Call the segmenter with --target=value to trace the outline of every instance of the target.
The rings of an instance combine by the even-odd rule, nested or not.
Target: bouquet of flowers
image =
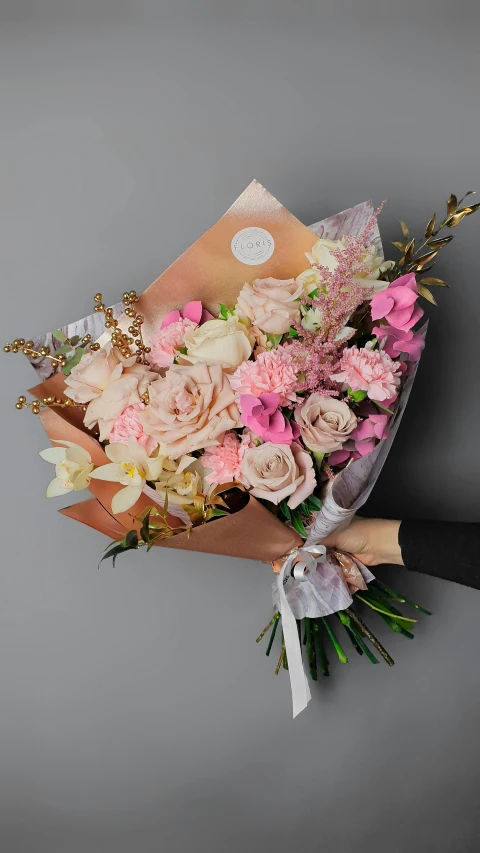
[[[321,540],[341,525],[347,525],[372,490],[401,419],[426,338],[420,297],[436,305],[432,289],[447,284],[429,274],[436,256],[454,235],[439,235],[479,208],[450,195],[445,218],[437,225],[433,214],[418,246],[401,221],[402,239],[395,243],[397,260],[384,260],[377,222],[379,211],[368,202],[306,228],[255,180],[226,214],[139,297],[134,289],[123,294],[123,302],[108,308],[98,292],[92,316],[33,340],[17,339],[3,348],[8,352],[22,351],[31,361],[39,379],[30,402],[22,395],[16,405],[39,414],[52,445],[40,455],[56,467],[46,497],[62,496],[88,488],[91,498],[59,511],[110,536],[102,561],[130,551],[155,545],[270,561],[277,575],[273,585],[274,614],[258,641],[270,631],[266,655],[270,654],[276,636],[280,649],[276,670],[289,669],[295,716],[311,697],[302,659],[303,645],[311,678],[328,674],[328,642],[343,663],[348,659],[329,616],[335,615],[353,648],[372,662],[394,662],[353,605],[354,599],[380,616],[392,630],[411,638],[415,619],[398,608],[402,603],[423,610],[380,582],[352,556],[323,548]]]

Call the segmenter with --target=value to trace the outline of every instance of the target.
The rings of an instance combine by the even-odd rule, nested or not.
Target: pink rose
[[[391,282],[387,289],[375,294],[371,301],[371,315],[373,320],[385,318],[391,327],[399,330],[406,331],[411,329],[423,315],[422,309],[415,304],[418,298],[418,291],[414,273],[409,273]]]
[[[236,307],[236,311],[240,317],[247,317],[251,322],[265,333],[278,334],[283,334],[288,331],[293,322],[298,321],[300,317],[300,312],[298,300],[304,293],[304,286],[302,282],[294,279],[281,280],[270,277],[265,279],[257,279],[251,283],[246,283],[239,294]]]
[[[146,452],[150,456],[157,447],[157,442],[152,438],[144,433],[142,425],[139,419],[139,413],[145,409],[145,403],[139,403],[127,407],[116,420],[108,438],[109,443],[121,443],[127,445],[130,437],[134,437],[139,445],[145,448]]]
[[[316,486],[316,478],[311,456],[294,441],[290,447],[284,444],[276,444],[268,442],[246,450],[241,467],[243,477],[250,487],[250,493],[255,497],[272,502],[277,505],[283,500],[287,500],[289,508],[294,509],[312,494]]]
[[[292,423],[279,411],[280,398],[279,394],[271,393],[258,396],[244,395],[240,396],[241,419],[242,423],[251,430],[254,435],[258,436],[266,442],[271,442],[275,444],[289,444],[300,435],[300,430],[296,422]]]
[[[219,364],[209,365],[203,362],[199,362],[194,365],[186,367],[175,365],[168,369],[164,377],[160,377],[152,385],[149,392],[149,403],[139,417],[145,433],[155,439],[160,445],[161,453],[173,459],[200,449],[219,444],[225,432],[241,426],[240,415],[234,396],[226,375]]]
[[[403,353],[408,354],[410,362],[417,362],[425,345],[423,337],[410,330],[406,331],[394,328],[390,326],[379,326],[373,328],[373,332],[377,337],[379,341],[385,340],[384,351],[393,358],[398,358]]]
[[[295,412],[295,419],[298,423],[304,444],[314,453],[329,453],[340,449],[357,425],[357,418],[348,405],[344,402],[332,397],[323,397],[317,393],[313,393],[306,400]]]
[[[181,318],[162,327],[155,334],[152,340],[151,347],[151,351],[148,356],[149,362],[155,367],[160,370],[170,366],[178,354],[179,349],[185,345],[185,337],[188,330],[195,329],[197,324],[186,318]]]
[[[88,352],[83,355],[79,363],[65,379],[66,390],[65,394],[76,402],[89,404],[83,420],[87,429],[91,429],[98,423],[101,441],[106,440],[116,420],[128,406],[140,403],[150,383],[158,378],[158,374],[149,370],[148,366],[137,363],[135,355],[127,358],[123,357],[117,348],[113,348],[109,344],[96,352]]]
[[[362,349],[353,346],[345,349],[342,354],[340,361],[340,371],[330,376],[333,381],[346,384],[353,391],[365,391],[370,399],[381,402],[391,398],[395,395],[401,380],[401,366],[399,362],[393,361],[388,354],[380,350]]]

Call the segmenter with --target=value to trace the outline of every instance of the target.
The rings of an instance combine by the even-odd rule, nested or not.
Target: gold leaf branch
[[[466,217],[480,209],[480,203],[460,207],[467,196],[475,195],[475,191],[468,191],[459,202],[454,194],[450,195],[446,203],[447,213],[436,229],[436,213],[432,215],[425,229],[423,242],[415,250],[415,238],[410,238],[410,233],[407,225],[403,221],[399,222],[402,233],[403,241],[396,241],[392,243],[401,253],[401,257],[396,261],[395,265],[387,274],[389,282],[402,275],[408,273],[424,273],[432,269],[435,260],[439,251],[451,242],[455,235],[449,235],[436,238],[440,231],[445,228],[453,229]],[[418,289],[420,294],[432,304],[437,305],[436,301],[429,288],[433,286],[447,287],[447,283],[441,279],[433,277],[424,277],[419,280]]]

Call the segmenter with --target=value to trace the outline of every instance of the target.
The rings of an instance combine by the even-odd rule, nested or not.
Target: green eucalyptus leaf
[[[52,337],[61,343],[66,343],[67,339],[66,335],[64,334],[62,330],[59,329],[52,332]]]
[[[307,538],[307,532],[305,527],[300,517],[296,512],[291,512],[291,522],[293,527],[303,538]]]

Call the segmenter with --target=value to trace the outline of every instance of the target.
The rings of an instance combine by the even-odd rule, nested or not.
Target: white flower
[[[204,491],[203,480],[205,470],[200,459],[189,455],[184,455],[177,461],[165,459],[162,470],[155,485],[157,491],[164,495],[167,490],[169,503],[181,505],[193,505],[196,497]]]
[[[361,260],[362,265],[368,267],[369,273],[352,277],[355,282],[366,288],[374,288],[376,292],[384,289],[388,286],[388,282],[381,280],[381,275],[394,266],[394,261],[386,261],[378,255],[376,247],[372,244],[364,249]],[[319,239],[310,252],[305,254],[310,264],[323,266],[333,272],[338,263],[332,252],[344,250],[346,240],[345,236],[339,240]]]
[[[312,307],[308,309],[302,306],[301,309],[302,316],[301,325],[306,331],[317,331],[321,328],[322,322],[322,312],[318,307],[314,308]]]
[[[320,271],[314,267],[306,270],[297,276],[296,283],[301,283],[303,286],[305,294],[308,296],[319,287],[322,281],[322,277]]]
[[[66,445],[63,447],[52,447],[40,452],[40,456],[46,461],[55,464],[56,477],[51,481],[47,489],[46,496],[51,497],[63,495],[73,490],[79,491],[89,486],[91,473],[94,467],[89,453],[80,446],[72,442],[64,440],[54,440],[56,444]]]
[[[119,443],[113,443],[106,446],[105,453],[112,463],[97,467],[90,476],[97,479],[120,483],[124,488],[120,490],[112,497],[112,512],[116,514],[126,511],[134,505],[139,498],[145,486],[147,481],[155,481],[161,473],[163,461],[162,457],[148,457],[145,448],[139,444],[135,438],[131,437],[127,445]]]

